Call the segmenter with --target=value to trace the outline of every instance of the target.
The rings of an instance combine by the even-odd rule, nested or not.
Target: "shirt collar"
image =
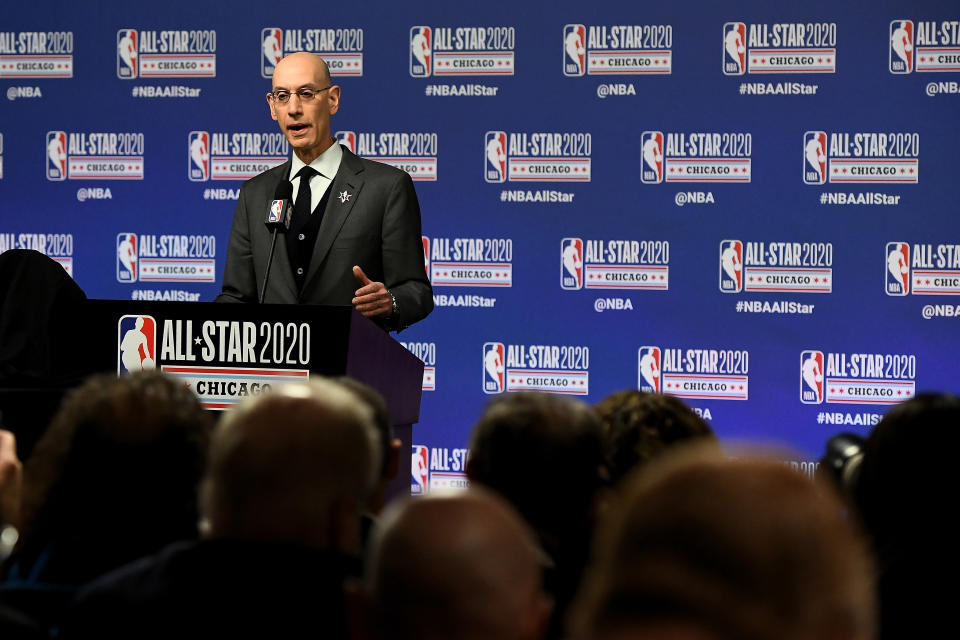
[[[338,172],[342,157],[342,149],[339,143],[335,140],[333,144],[310,163],[310,166],[325,177],[332,181]],[[296,175],[306,164],[293,153],[289,178],[291,181]]]

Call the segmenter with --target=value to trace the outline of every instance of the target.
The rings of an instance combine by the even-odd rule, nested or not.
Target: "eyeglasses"
[[[293,92],[285,90],[278,90],[267,94],[279,104],[287,104],[293,95],[296,94],[302,102],[310,102],[319,94],[331,88],[331,85],[321,89],[315,89],[307,87],[301,88]]]

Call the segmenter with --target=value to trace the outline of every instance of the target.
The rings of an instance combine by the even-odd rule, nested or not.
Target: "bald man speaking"
[[[410,175],[396,168],[360,158],[338,143],[331,134],[330,117],[338,112],[341,88],[332,84],[327,64],[315,54],[302,52],[289,55],[278,62],[273,75],[273,90],[266,95],[272,119],[276,120],[294,152],[290,161],[262,173],[242,184],[231,231],[221,294],[217,302],[257,302],[262,289],[264,303],[351,305],[386,330],[400,330],[425,317],[433,309],[432,290],[424,268],[419,204]],[[292,220],[283,242],[278,242],[269,277],[264,283],[272,237],[263,221],[282,180],[290,182],[295,195]]]

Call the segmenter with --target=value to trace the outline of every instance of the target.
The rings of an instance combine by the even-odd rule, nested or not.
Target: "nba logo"
[[[804,161],[804,168],[803,177],[804,183],[812,185],[820,185],[826,183],[827,173],[827,137],[825,131],[807,131],[804,135]]]
[[[584,25],[580,24],[569,24],[564,26],[563,35],[563,75],[570,77],[574,77],[583,76],[585,72],[585,59],[586,31]]]
[[[268,215],[268,223],[278,223],[282,221],[283,200],[273,200]]]
[[[347,148],[351,153],[356,153],[356,134],[352,131],[339,131],[334,134],[340,144]]]
[[[728,22],[723,25],[723,74],[728,75],[743,75],[746,67],[746,28],[743,22]]]
[[[489,394],[495,394],[502,393],[505,389],[504,344],[497,342],[488,342],[483,344],[483,392]]]
[[[410,33],[410,62],[409,71],[411,76],[416,77],[429,77],[431,73],[432,43],[430,27],[424,26],[416,26],[411,28]]]
[[[209,154],[210,144],[210,138],[208,133],[203,131],[191,131],[188,135],[188,177],[190,181],[208,181],[210,174],[210,158]]]
[[[743,245],[740,240],[723,240],[720,244],[719,288],[721,292],[729,293],[740,292],[742,288]]]
[[[136,282],[138,278],[138,255],[137,238],[136,234],[130,233],[122,233],[117,235],[117,281],[128,283]]]
[[[428,447],[421,445],[412,445],[411,476],[411,494],[416,495],[421,495],[427,493],[428,489],[428,464],[429,456]]]
[[[278,28],[264,28],[261,32],[261,75],[265,78],[272,78],[273,73],[276,66],[283,57],[282,36],[282,31]]]
[[[155,368],[156,322],[151,316],[123,315],[118,322],[118,375],[122,375]]]
[[[583,284],[583,243],[582,239],[576,238],[563,238],[561,245],[561,288],[567,290],[577,290],[582,288]]]
[[[62,181],[66,179],[67,173],[67,141],[65,132],[61,131],[49,131],[46,135],[46,146],[47,152],[46,175],[48,180],[55,181]]]
[[[801,353],[801,402],[805,404],[819,404],[823,402],[824,392],[824,357],[822,351],[806,350]]]
[[[506,180],[507,148],[506,133],[502,131],[488,131],[485,135],[485,150],[484,163],[485,167],[484,176],[486,181],[490,183],[502,183]]]
[[[641,182],[647,184],[658,184],[662,182],[663,178],[663,159],[664,137],[661,131],[644,131],[641,138],[642,144],[642,159]]]
[[[889,71],[894,74],[906,74],[913,71],[914,63],[914,23],[910,20],[894,20],[890,24]]]
[[[424,255],[424,264],[425,268],[428,278],[430,278],[430,268],[429,249],[430,241],[427,236],[422,236],[422,243]]]
[[[117,76],[121,79],[135,79],[138,75],[138,32],[134,29],[122,29],[117,31]]]
[[[638,351],[638,390],[651,393],[661,393],[661,351],[659,347],[653,346],[641,346]]]
[[[886,272],[885,291],[888,296],[904,296],[909,293],[910,283],[909,267],[910,263],[909,244],[902,242],[891,242],[886,244]]]

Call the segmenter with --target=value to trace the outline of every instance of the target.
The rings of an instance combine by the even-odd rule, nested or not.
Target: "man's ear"
[[[399,471],[400,452],[402,447],[402,441],[399,439],[393,439],[389,444],[388,452],[386,452],[387,460],[385,478],[391,480],[396,477]]]
[[[339,106],[341,95],[341,89],[339,85],[332,85],[327,92],[328,96],[327,97],[329,109],[329,113],[331,116],[337,113]]]
[[[271,117],[274,121],[278,120],[275,103],[272,99],[272,95],[273,94],[269,93],[265,96],[269,106]]]

